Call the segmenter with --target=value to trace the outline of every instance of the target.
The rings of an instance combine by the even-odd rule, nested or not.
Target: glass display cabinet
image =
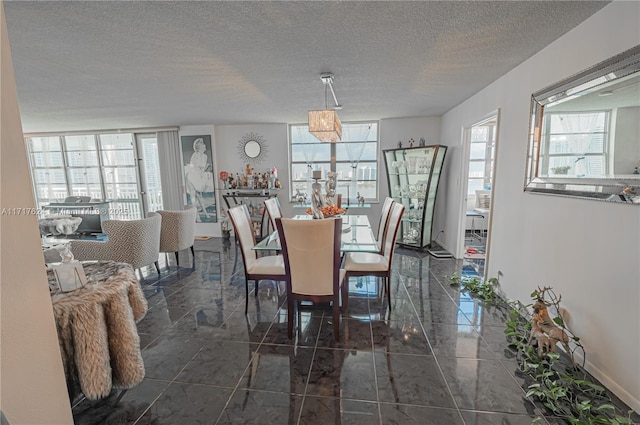
[[[402,203],[405,207],[401,228],[398,230],[397,243],[403,246],[420,249],[427,247],[431,244],[433,216],[438,186],[447,148],[441,145],[429,145],[431,146],[383,150],[384,155],[390,195],[395,201]]]

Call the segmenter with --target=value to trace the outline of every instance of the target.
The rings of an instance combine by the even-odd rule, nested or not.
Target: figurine
[[[335,196],[336,182],[334,173],[330,171],[328,174],[328,178],[325,185],[326,193],[326,204],[330,206],[336,205],[334,200]]]
[[[402,147],[402,141],[399,141],[397,145],[397,146],[400,150]]]
[[[321,208],[325,206],[325,202],[324,198],[322,194],[322,187],[317,178],[315,178],[315,182],[311,185],[312,190],[311,199],[311,207],[313,214],[313,219],[320,219],[324,218]]]
[[[365,202],[365,199],[358,191],[357,195],[357,199],[359,207],[360,206],[364,206]]]
[[[426,142],[424,137],[421,137],[419,143],[419,147],[424,147],[426,146]]]
[[[74,261],[74,257],[73,254],[70,249],[70,244],[63,244],[65,245],[60,245],[55,247],[59,254],[63,263],[69,263]]]
[[[548,338],[548,347],[542,347],[555,353],[556,349],[556,345],[559,341],[563,345],[567,353],[572,353],[568,344],[569,338],[566,332],[555,324],[548,313],[547,306],[543,301],[538,301],[532,305],[533,313],[532,318],[532,331],[534,327],[533,322],[537,322],[537,326],[542,333]],[[538,338],[538,342],[541,343],[541,342]]]
[[[300,192],[300,188],[298,187],[296,187],[296,193],[294,194],[294,198],[301,206],[306,200],[306,194]]]
[[[414,139],[412,138],[410,138],[408,144],[409,142],[409,148],[413,148],[414,146]]]

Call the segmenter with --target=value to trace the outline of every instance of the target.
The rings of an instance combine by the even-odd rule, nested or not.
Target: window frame
[[[356,185],[361,182],[370,183],[374,185],[373,191],[375,194],[374,198],[367,198],[368,202],[378,202],[380,185],[379,181],[380,169],[380,124],[378,120],[366,120],[364,121],[351,121],[342,123],[343,131],[351,125],[357,125],[368,124],[375,125],[375,140],[370,140],[330,143],[325,143],[315,140],[313,144],[323,145],[328,146],[330,150],[328,158],[318,158],[317,156],[309,163],[305,160],[293,160],[294,155],[293,150],[294,145],[299,145],[304,143],[294,143],[294,129],[303,127],[308,134],[308,124],[304,123],[288,124],[288,148],[289,156],[288,160],[289,172],[289,190],[290,200],[296,201],[297,189],[301,187],[305,187],[305,193],[309,194],[309,189],[307,186],[311,184],[308,179],[302,180],[295,178],[294,167],[317,165],[321,165],[313,169],[322,169],[322,166],[328,164],[329,168],[325,169],[322,178],[317,181],[323,185],[327,179],[327,172],[331,171],[338,174],[338,166],[351,166],[351,159],[337,159],[338,145],[346,143],[361,143],[366,144],[371,143],[375,144],[375,159],[361,159],[356,162],[358,163]],[[375,164],[375,175],[369,175],[369,178],[359,178],[361,168],[361,164]],[[350,200],[355,202],[356,198],[356,194],[350,193],[351,179],[340,178],[336,181],[338,188],[342,188],[347,187]],[[343,193],[343,203],[347,202],[347,193]],[[339,189],[337,193],[342,193]]]
[[[542,145],[544,150],[541,153],[541,157],[543,168],[547,176],[557,176],[551,171],[556,167],[551,167],[551,160],[561,158],[571,158],[576,156],[576,152],[567,152],[551,153],[551,139],[555,136],[591,135],[593,137],[600,134],[602,138],[602,152],[584,152],[580,155],[584,157],[601,157],[603,166],[602,176],[607,176],[611,166],[610,162],[611,156],[611,131],[612,111],[608,109],[597,109],[599,110],[579,111],[569,111],[547,112],[543,123],[544,127],[542,134],[544,139]],[[551,124],[553,116],[583,115],[586,114],[602,114],[604,123],[601,131],[581,132],[574,132],[570,133],[566,132],[556,133],[551,133]]]
[[[72,174],[76,170],[97,170],[97,181],[93,183],[86,183],[87,187],[97,187],[100,192],[100,198],[89,190],[89,195],[95,201],[110,202],[110,218],[117,219],[140,219],[145,215],[141,185],[140,166],[140,159],[137,147],[139,134],[150,134],[154,132],[137,133],[133,131],[129,132],[104,132],[89,131],[85,132],[38,134],[25,135],[24,141],[27,149],[32,187],[35,203],[38,209],[53,202],[63,202],[65,197],[73,196],[74,190],[83,185],[73,181]],[[119,197],[108,198],[109,187],[120,183],[107,181],[107,172],[114,172],[118,169],[126,169],[133,170],[135,181],[120,182],[128,188],[135,184],[136,197]],[[40,197],[39,188],[51,184],[47,182],[39,182],[36,176],[40,172],[48,173],[48,170],[57,170],[63,174],[64,182],[54,183],[58,186],[64,185],[65,189],[64,196],[60,198],[55,197],[51,192],[47,198]],[[117,154],[117,151],[131,151],[134,160],[129,164],[105,164],[103,155]],[[53,166],[36,164],[36,154],[41,153],[46,156],[48,152],[60,152],[62,164]],[[108,135],[130,135],[130,148],[109,147],[106,141],[101,139]],[[96,154],[96,165],[90,164],[84,165],[72,164],[69,154],[91,152]],[[34,139],[47,139],[53,138],[58,139],[59,151],[52,151],[48,149],[34,150]],[[90,139],[90,147],[84,147],[79,149],[69,145],[71,141],[66,138],[85,137]]]

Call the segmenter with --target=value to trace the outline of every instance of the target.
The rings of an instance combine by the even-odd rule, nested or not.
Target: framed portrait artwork
[[[186,201],[188,205],[194,205],[198,212],[196,218],[197,222],[217,222],[217,213],[215,193],[214,189],[213,166],[211,139],[211,135],[203,135],[201,136],[181,136],[181,142],[184,165],[184,169],[186,196]]]

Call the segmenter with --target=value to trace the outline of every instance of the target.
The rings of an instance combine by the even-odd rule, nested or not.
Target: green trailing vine
[[[605,388],[593,382],[584,368],[586,353],[578,337],[571,332],[562,318],[560,306],[561,298],[549,287],[538,288],[531,293],[532,303],[524,306],[520,301],[508,302],[497,293],[498,280],[493,278],[486,281],[479,277],[470,277],[457,274],[450,278],[451,284],[489,304],[509,311],[505,334],[510,347],[516,354],[521,375],[532,382],[528,385],[526,397],[535,402],[541,403],[552,414],[573,425],[632,425],[631,417],[632,409],[624,417],[613,404]],[[562,335],[549,346],[535,347],[536,338],[532,338],[532,322],[529,308],[533,306],[539,307],[541,302],[556,315],[551,320],[558,329],[558,335]],[[565,353],[555,352],[555,342],[566,342]],[[582,356],[582,363],[577,365],[575,353],[580,352]],[[538,418],[532,423],[541,423]],[[535,312],[533,318],[538,319]]]

